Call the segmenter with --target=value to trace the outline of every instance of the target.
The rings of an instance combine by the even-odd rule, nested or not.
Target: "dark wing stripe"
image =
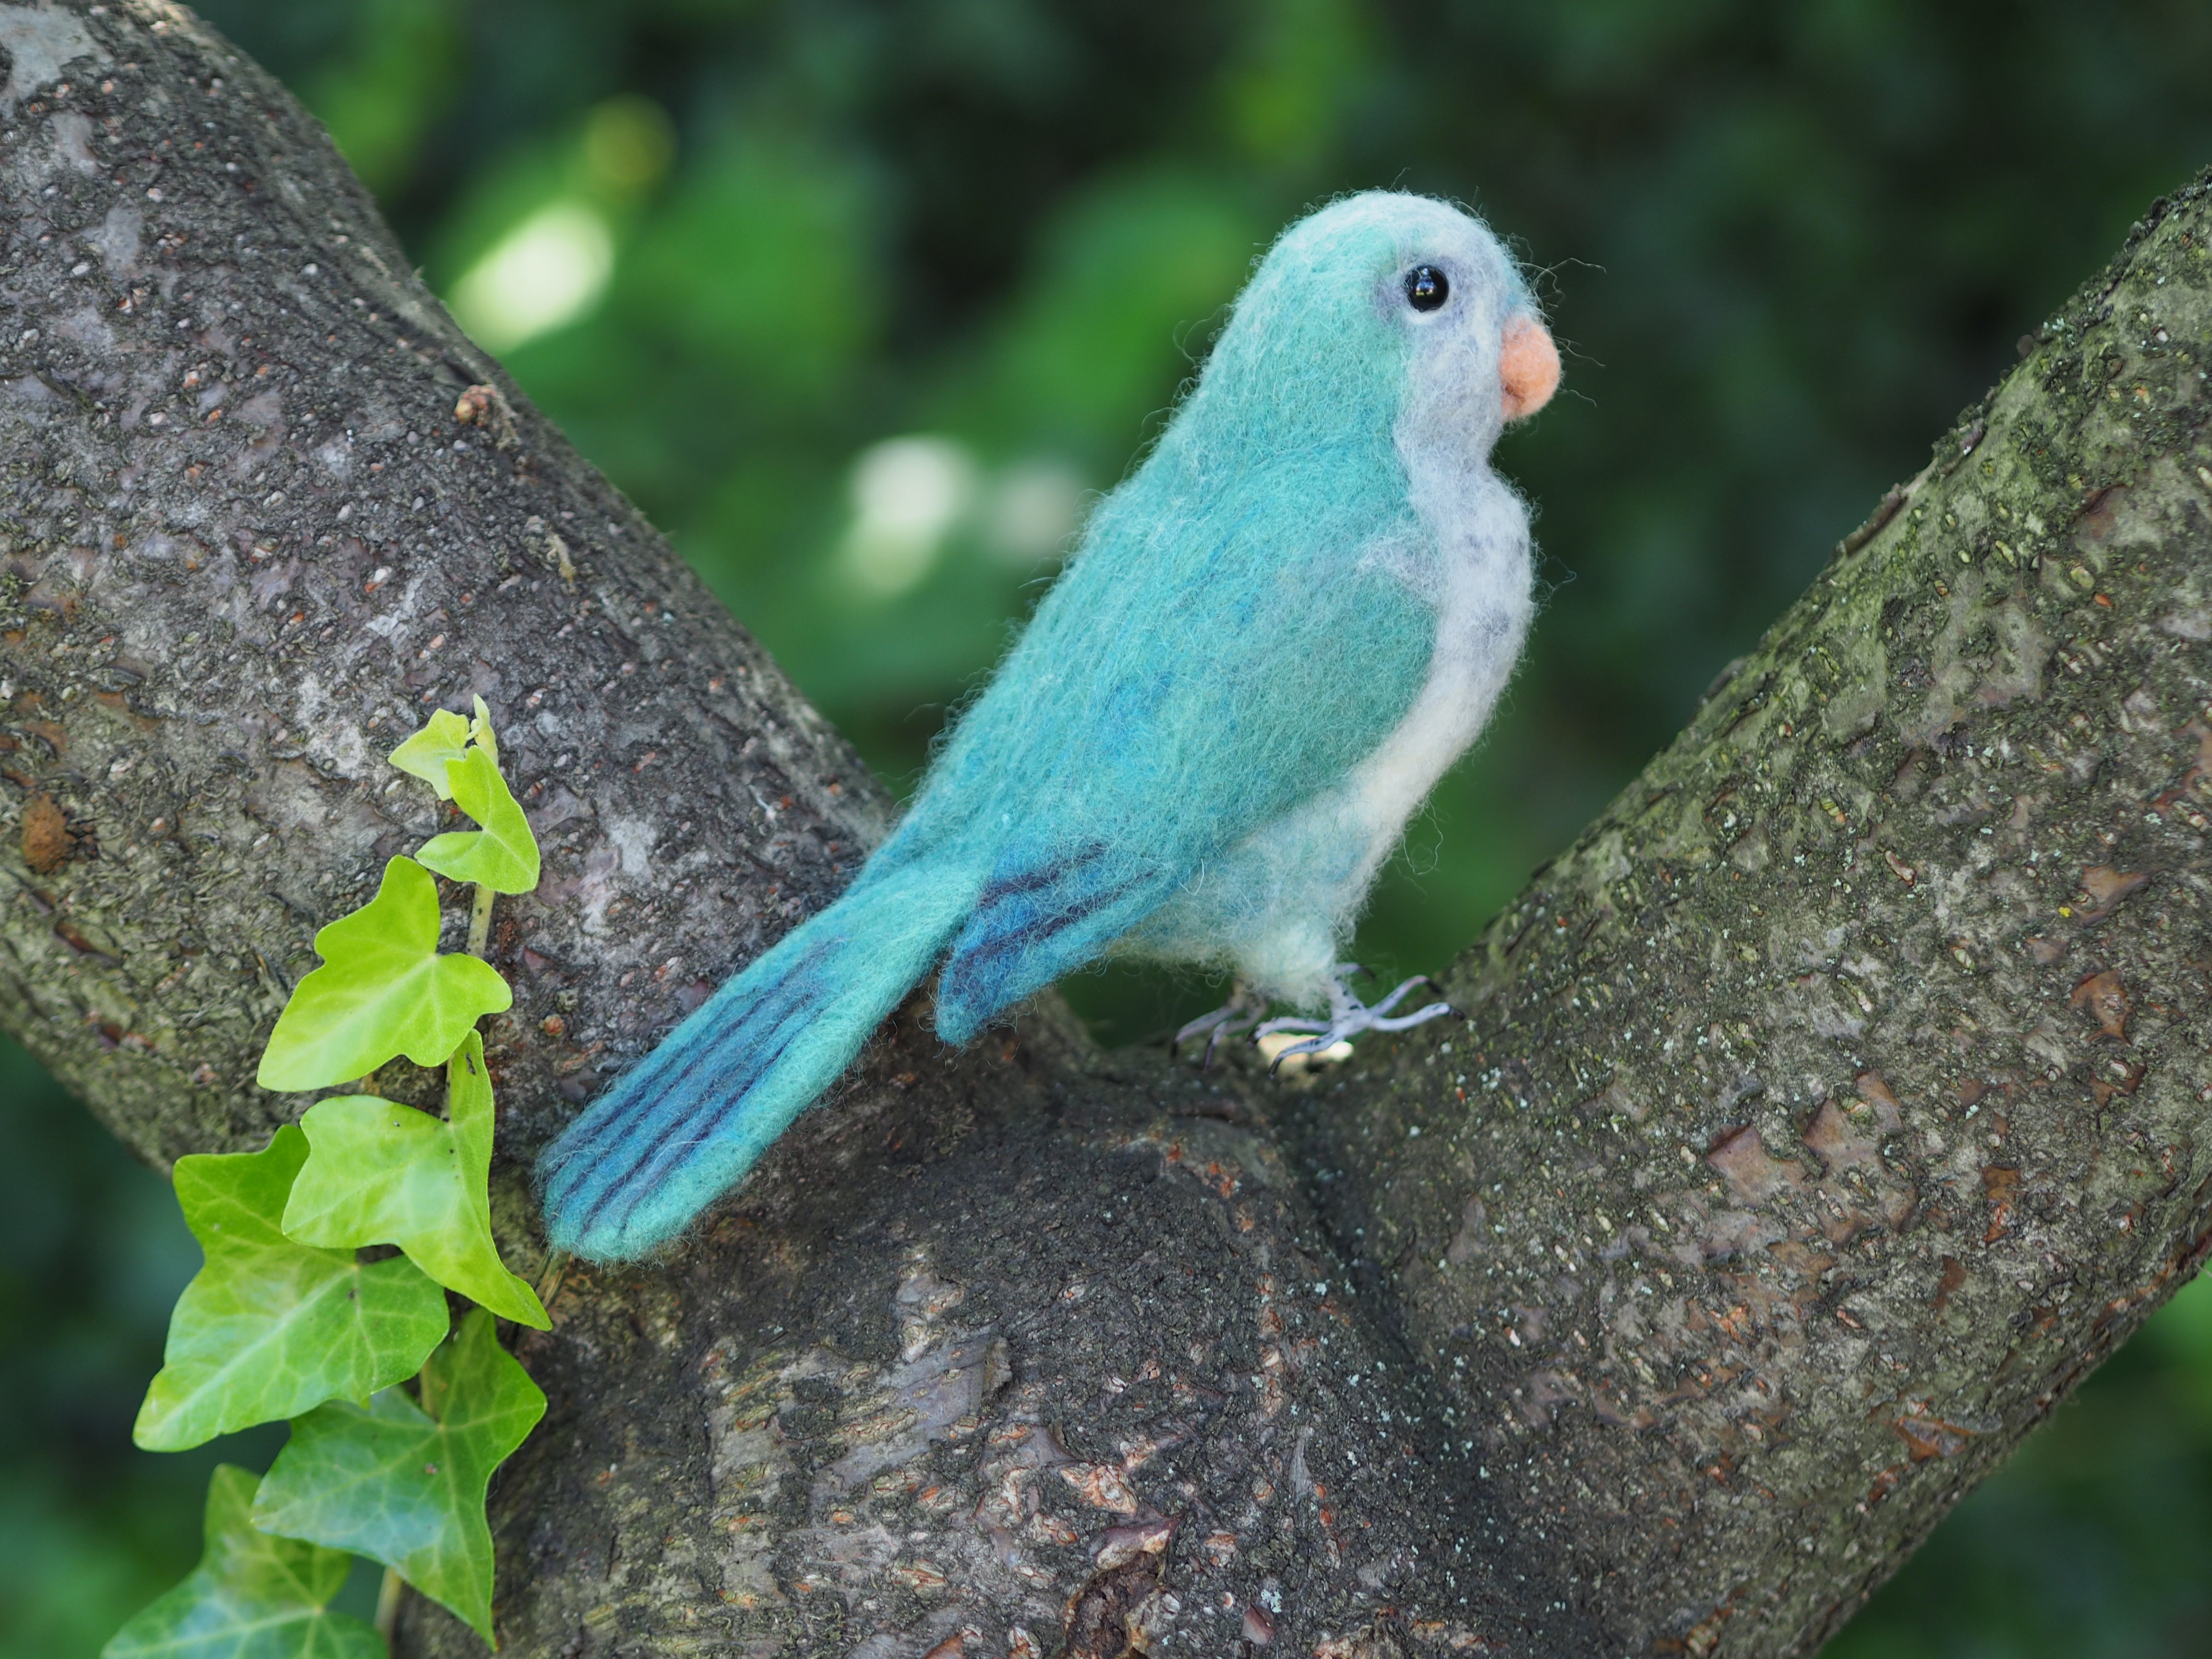
[[[993,880],[977,898],[975,914],[979,919],[1005,899],[1058,884],[1064,877],[1096,861],[1109,851],[1103,843],[1091,842],[1070,856],[1024,872],[1018,875]]]
[[[599,1115],[588,1133],[563,1146],[556,1168],[563,1168],[589,1155],[593,1160],[636,1129],[638,1118],[650,1112],[651,1104],[684,1090],[702,1073],[724,1066],[732,1048],[741,1048],[761,1018],[779,1018],[794,994],[811,994],[813,989],[807,977],[836,944],[830,940],[808,952],[764,997],[731,1024],[714,1030],[696,1043],[665,1041],[613,1087],[623,1099],[617,1106],[612,1095],[601,1103],[615,1108]]]
[[[799,1025],[785,1024],[773,1047],[754,1051],[759,1059],[746,1075],[734,1083],[732,1092],[720,1097],[720,1107],[702,1128],[673,1139],[665,1133],[655,1144],[656,1156],[641,1163],[615,1187],[598,1197],[585,1213],[584,1225],[596,1225],[608,1215],[610,1206],[622,1200],[612,1220],[615,1227],[625,1226],[639,1206],[651,1194],[659,1181],[691,1147],[708,1141],[729,1115],[738,1109],[752,1087],[780,1060],[803,1028],[803,1020]],[[707,1104],[714,1104],[717,1097],[709,1096]]]
[[[720,1097],[719,1091],[687,1103],[648,1141],[634,1149],[617,1146],[612,1155],[594,1167],[587,1178],[597,1189],[580,1212],[579,1225],[595,1228],[612,1206],[619,1206],[625,1218],[652,1189],[655,1182],[704,1138],[694,1131],[700,1116],[712,1109]],[[733,1102],[739,1102],[788,1045],[792,1036],[787,1030],[773,1048],[764,1052],[758,1043],[745,1048],[739,1058],[738,1069],[723,1083]]]
[[[1070,929],[1152,881],[1152,872],[1145,872],[1074,900],[1055,911],[1039,915],[1018,926],[991,933],[967,950],[954,962],[954,969],[971,972],[976,968],[995,961],[1018,948],[1037,945]]]
[[[1077,899],[1052,911],[983,938],[956,955],[945,970],[945,982],[951,995],[962,1002],[983,1002],[977,991],[1006,975],[990,971],[1012,953],[1031,951],[1121,901],[1156,879],[1152,872],[1146,872]]]
[[[592,1164],[585,1181],[599,1188],[580,1217],[580,1226],[594,1226],[610,1206],[628,1194],[625,1217],[687,1149],[712,1135],[696,1131],[702,1115],[718,1126],[780,1058],[795,1035],[828,1001],[834,988],[817,981],[811,972],[840,941],[824,941],[794,965],[774,989],[738,1020],[679,1054],[681,1064],[652,1070],[639,1077],[625,1109],[609,1113],[587,1139],[564,1150],[559,1168],[564,1171],[587,1157]],[[623,1142],[669,1106],[677,1108],[651,1139],[632,1148]]]

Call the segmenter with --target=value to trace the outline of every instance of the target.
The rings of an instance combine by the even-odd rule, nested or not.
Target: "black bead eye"
[[[1449,287],[1445,273],[1431,264],[1421,264],[1408,272],[1403,283],[1407,301],[1417,312],[1427,313],[1438,310],[1449,299]]]

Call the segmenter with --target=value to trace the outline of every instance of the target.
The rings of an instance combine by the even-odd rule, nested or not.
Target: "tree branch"
[[[1492,927],[1453,976],[1470,1028],[1449,1043],[1409,1043],[1297,1118],[1295,1136],[1335,1236],[1357,1242],[1362,1284],[1462,1401],[1468,1438],[1504,1488],[1521,1535],[1567,1516],[1555,1552],[1613,1650],[1787,1654],[1817,1644],[2212,1248],[2205,835],[2212,760],[2207,557],[2212,551],[2212,191],[2203,178],[2153,211],[1983,406],[1970,410],[1664,752]]]
[[[1791,1653],[1814,1644],[2202,1255],[2212,1222],[2203,915],[2212,343],[2212,198],[2202,184],[2162,204],[2020,368],[1572,850],[1544,872],[1455,971],[1466,1025],[1409,1033],[1307,1088],[1092,1053],[1054,1004],[961,1054],[942,1050],[916,1005],[665,1268],[562,1276],[552,1333],[517,1342],[553,1413],[495,1490],[508,1652],[1167,1653]],[[487,1038],[503,1106],[500,1222],[517,1266],[543,1267],[522,1168],[550,1131],[705,991],[833,894],[888,818],[862,769],[651,531],[445,319],[316,127],[268,77],[178,8],[0,5],[0,148],[5,777],[20,830],[1,858],[0,1019],[147,1158],[258,1146],[303,1103],[253,1088],[253,1060],[313,937],[437,817],[380,758],[432,706],[483,694],[548,857],[539,894],[501,908],[488,952],[518,992]],[[477,1652],[461,1626],[410,1597],[402,1652]]]

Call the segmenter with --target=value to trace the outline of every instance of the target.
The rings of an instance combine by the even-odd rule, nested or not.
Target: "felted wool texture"
[[[1505,329],[1535,311],[1512,259],[1475,219],[1430,198],[1375,191],[1335,202],[1289,228],[1258,265],[1195,385],[1143,464],[1094,511],[1075,555],[985,690],[958,718],[902,825],[867,864],[848,897],[802,927],[703,1006],[550,1149],[544,1169],[554,1238],[584,1255],[629,1256],[669,1238],[840,1072],[883,1014],[942,959],[936,1023],[947,1042],[963,1042],[1015,1000],[1112,950],[1232,969],[1277,998],[1314,1006],[1376,872],[1438,775],[1478,733],[1510,673],[1531,613],[1527,511],[1487,464],[1505,415],[1499,364]],[[1403,277],[1425,263],[1447,273],[1450,299],[1430,314],[1411,309]]]
[[[550,1241],[555,1248],[598,1261],[630,1260],[661,1247],[744,1173],[790,1122],[843,1072],[872,1031],[927,972],[967,910],[975,893],[927,867],[878,875],[864,870],[845,896],[786,938],[700,1006],[548,1148],[539,1164]]]
[[[1381,193],[1337,203],[1285,234],[1241,298],[1198,384],[1142,468],[1096,513],[1077,555],[988,690],[959,722],[897,842],[981,840],[993,858],[983,906],[957,942],[938,1000],[939,1032],[961,1042],[1003,1006],[1111,947],[1230,969],[1274,996],[1310,1006],[1322,1000],[1352,921],[1407,818],[1487,719],[1531,614],[1526,509],[1486,465],[1504,417],[1498,364],[1506,322],[1534,313],[1515,266],[1480,225],[1439,203]],[[1406,307],[1402,273],[1417,263],[1437,263],[1452,280],[1452,303],[1426,318]],[[1036,925],[1054,906],[1081,917],[1054,931]]]

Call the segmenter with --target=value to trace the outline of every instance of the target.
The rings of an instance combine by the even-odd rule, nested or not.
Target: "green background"
[[[1678,726],[1717,668],[1754,640],[1887,484],[1916,472],[1935,436],[2015,359],[2015,344],[2110,254],[2147,202],[2212,160],[2212,8],[2195,0],[2127,4],[1710,0],[212,0],[203,10],[322,114],[439,291],[465,301],[550,236],[597,285],[565,320],[501,351],[520,383],[664,529],[896,789],[909,788],[944,712],[984,673],[1044,580],[1085,492],[1109,487],[1172,402],[1255,254],[1288,218],[1337,191],[1391,184],[1456,196],[1484,213],[1534,269],[1566,357],[1566,389],[1498,458],[1536,504],[1547,599],[1530,657],[1485,746],[1447,781],[1383,881],[1358,952],[1382,970],[1437,966]],[[0,1650],[50,1659],[90,1654],[127,1613],[189,1566],[206,1468],[220,1455],[264,1468],[273,1439],[161,1459],[132,1451],[127,1427],[194,1252],[167,1192],[11,1050],[0,1066]],[[2187,1291],[1957,1515],[1836,1644],[1864,1656],[2212,1656],[2212,1284]],[[933,534],[889,540],[854,495],[872,445],[913,436],[941,497]],[[1109,1038],[1140,1039],[1206,1004],[1206,987],[1124,975],[1079,978],[1070,993]],[[486,336],[516,337],[513,293],[465,310]]]

